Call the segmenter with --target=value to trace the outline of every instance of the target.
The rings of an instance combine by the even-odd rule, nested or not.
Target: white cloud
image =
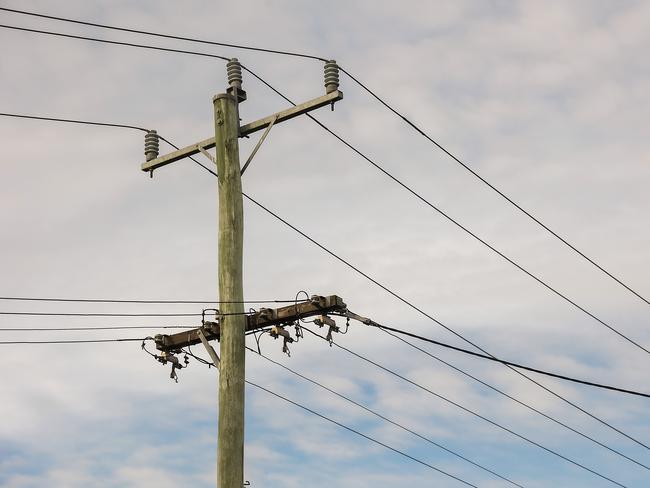
[[[333,57],[490,181],[641,293],[648,289],[648,177],[647,96],[648,4],[633,2],[349,2],[318,5],[286,0],[249,4],[122,2],[9,2],[8,6],[113,24]],[[274,128],[243,181],[246,191],[368,274],[489,351],[512,360],[597,381],[644,390],[645,355],[564,302],[462,233],[310,122],[301,118]],[[167,166],[150,179],[140,172],[143,133],[128,130],[70,126],[2,118],[3,152],[0,196],[2,295],[162,298],[216,298],[216,182],[188,161]],[[169,372],[139,350],[137,343],[84,346],[3,346],[0,485],[7,486],[213,486],[216,439],[216,372],[195,364],[181,372],[178,386],[168,379]],[[119,122],[154,128],[178,144],[188,144],[212,134],[211,96],[225,88],[225,72],[222,61],[3,31],[1,111]],[[424,140],[342,75],[343,102],[316,116],[446,212],[544,279],[644,345],[650,343],[646,305],[580,260]],[[597,478],[570,467],[358,360],[307,336],[283,358],[278,341],[262,338],[263,353],[436,440],[508,473],[527,486],[596,486]],[[247,476],[255,486],[327,486],[336,478],[339,486],[458,485],[264,393],[249,391]],[[464,346],[462,342],[254,207],[246,203],[245,283],[247,297],[293,299],[297,290],[342,296],[354,311],[384,323]],[[645,472],[462,377],[439,363],[365,326],[354,324],[337,341],[493,419],[601,470],[630,486],[643,486]],[[473,468],[447,460],[439,451],[277,367],[250,356],[247,365],[250,379],[340,421],[474,480],[479,486],[502,486]],[[235,55],[296,102],[322,94],[322,67],[316,62],[104,31],[2,13],[5,23]],[[645,450],[501,368],[432,348],[433,353],[634,457],[644,460]],[[645,442],[649,433],[644,402],[543,379],[557,391]],[[3,317],[1,327],[161,324],[159,319]],[[197,311],[197,307],[109,306],[2,302],[5,311]],[[248,121],[288,106],[261,84],[245,75],[249,99],[242,107],[242,118]],[[79,338],[80,334],[33,334],[29,338]],[[240,142],[244,157],[251,151],[254,139]],[[24,334],[3,332],[3,340],[27,338]],[[196,323],[193,319],[171,319],[163,323]],[[113,337],[119,334],[97,332],[87,337]]]

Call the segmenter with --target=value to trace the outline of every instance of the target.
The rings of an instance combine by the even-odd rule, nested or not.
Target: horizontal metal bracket
[[[280,123],[311,111],[334,103],[343,99],[343,92],[336,90],[328,94],[314,99],[245,125],[241,126],[239,136],[243,137],[266,128],[270,125]],[[201,152],[201,148],[205,150],[215,147],[215,137],[198,142],[146,162],[141,165],[142,171],[148,172],[179,160],[196,154]]]

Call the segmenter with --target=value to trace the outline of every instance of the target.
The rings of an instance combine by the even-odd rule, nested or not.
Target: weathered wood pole
[[[244,412],[245,390],[245,324],[242,273],[243,247],[243,209],[238,140],[239,125],[237,101],[233,95],[219,94],[214,97],[215,132],[219,203],[218,258],[219,293],[221,316],[219,395],[217,472],[217,488],[241,488],[244,482]]]

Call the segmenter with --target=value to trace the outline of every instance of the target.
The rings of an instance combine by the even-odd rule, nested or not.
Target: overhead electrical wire
[[[537,276],[509,257],[465,226],[429,201],[385,169],[372,159],[309,114],[306,115],[313,120],[324,129],[362,158],[398,185],[414,196],[424,204],[435,211],[450,222],[493,252],[556,295],[613,332],[626,341],[650,355],[650,350],[600,318]]]
[[[242,193],[249,201],[327,253],[354,271],[419,313],[447,330],[465,342],[485,353],[490,354],[479,346],[429,314],[365,273],[318,242],[263,205],[246,194]],[[571,401],[513,367],[505,365],[509,369],[540,387],[557,398],[605,426],[645,448],[650,450],[649,446]],[[212,175],[218,177],[217,173],[193,157],[189,157],[193,162]],[[175,149],[180,148],[164,137],[159,137]],[[70,299],[41,299],[46,300],[67,301]],[[277,93],[280,93],[265,81],[264,83]],[[23,299],[31,300],[31,298],[19,297],[13,297]],[[288,301],[293,303],[295,299]],[[11,297],[3,297],[10,299]]]
[[[310,114],[305,114],[312,120],[394,182],[410,193],[427,206],[435,211],[489,249],[552,292],[620,337],[650,355],[650,350],[574,301],[519,264],[455,219],[422,196],[354,146],[323,124]],[[0,25],[0,28],[5,28],[23,31],[98,42],[148,49],[217,58],[228,61],[227,57],[192,51],[180,50],[132,43],[128,43],[88,37],[73,35],[6,25]],[[274,88],[275,92],[294,105],[294,103]],[[242,65],[243,68],[257,78],[261,80],[259,76],[255,75],[251,70]],[[268,83],[264,82],[265,85],[270,86]]]
[[[99,343],[122,342],[139,342],[143,340],[143,338],[117,338],[115,339],[95,339],[73,340],[54,340],[32,341],[0,341],[0,345],[15,345],[38,344],[78,344]]]
[[[153,325],[149,326],[99,326],[95,327],[91,326],[81,327],[65,327],[47,328],[43,327],[37,328],[33,327],[29,328],[6,328],[0,327],[0,332],[43,332],[50,331],[54,332],[65,331],[82,331],[105,330],[145,329],[189,329],[196,328],[196,325],[189,326],[179,325]]]
[[[204,315],[201,313],[121,313],[69,312],[16,312],[0,311],[0,315],[23,316],[68,316],[91,317],[199,317]],[[255,312],[251,311],[247,311],[249,312],[225,313],[218,312],[221,315],[249,315]]]
[[[193,51],[159,47],[159,46],[144,45],[136,43],[110,40],[95,38],[86,36],[82,36],[30,28],[0,24],[0,28],[10,29],[19,31],[35,33],[73,39],[91,41],[100,43],[145,49],[170,52],[182,54],[187,54],[219,59],[229,61],[230,58],[212,54]]]
[[[461,478],[434,466],[405,452],[400,450],[346,425],[330,418],[290,399],[257,384],[247,380],[246,383],[250,385],[296,406],[320,418],[336,425],[346,430],[362,437],[393,452],[409,459],[428,468],[453,479],[465,485],[477,488],[477,486]]]
[[[506,365],[547,376],[584,385],[632,395],[650,398],[650,394],[598,383],[580,379],[561,374],[551,372],[509,361],[490,355],[482,354],[429,338],[403,330],[391,327],[372,321],[365,324],[385,331],[389,331],[443,347],[454,351]]]
[[[1,296],[0,300],[9,301],[29,301],[52,302],[68,302],[91,303],[119,303],[142,304],[209,304],[232,303],[294,303],[296,299],[280,300],[255,300],[233,301],[205,300],[145,300],[125,299],[71,298],[54,298],[32,297],[13,297]],[[45,119],[48,120],[56,120],[60,121],[60,119]]]
[[[246,379],[244,383],[262,390],[306,411],[340,427],[394,452],[439,473],[456,480],[468,486],[478,488],[478,487],[458,477],[408,454],[361,432],[326,416],[268,389]],[[212,362],[195,355],[191,351],[183,350],[184,353],[192,357],[202,363],[214,368],[215,366]]]
[[[0,116],[9,117],[31,119],[47,121],[61,122],[97,126],[121,128],[125,128],[148,132],[148,129],[136,126],[112,123],[96,122],[92,121],[58,118],[12,113],[0,113]]]
[[[484,353],[489,354],[487,351],[455,331],[432,316],[388,288],[327,248],[269,209],[246,194],[242,193],[246,199],[315,245],[351,269],[399,300],[403,303],[447,330],[461,339]],[[506,365],[511,370],[530,381],[559,399],[593,419],[645,448],[650,449],[647,445],[595,415],[518,370]],[[217,173],[193,157],[189,157],[192,161],[212,175],[218,177]],[[173,148],[178,149],[177,145],[163,137],[159,137]],[[67,301],[71,299],[46,298],[37,300],[60,301]],[[21,297],[0,297],[8,299],[24,299],[31,300],[31,298]],[[264,80],[266,85],[280,95],[284,96]],[[46,118],[58,121],[62,119]],[[143,301],[129,301],[138,303]],[[120,124],[120,126],[129,127],[129,126]],[[614,450],[610,448],[612,452],[618,452]],[[588,436],[581,434],[584,438]],[[84,299],[89,301],[94,299]],[[292,302],[295,300],[287,300]]]
[[[197,162],[198,164],[202,166],[213,174],[217,175],[215,173],[208,168],[207,168],[204,166]],[[143,129],[133,126],[129,127],[130,128],[135,128],[139,130],[143,130]],[[174,52],[178,52],[176,49]],[[277,93],[277,90],[273,90],[276,91]],[[138,47],[140,46],[135,46]],[[36,117],[31,117],[34,118]],[[250,71],[249,69],[248,71]],[[188,51],[188,53],[189,53],[189,52]],[[269,86],[270,86],[270,85],[269,84]],[[111,123],[111,125],[112,125],[112,124]],[[127,127],[128,127],[128,126],[127,125]],[[258,303],[259,303],[259,302],[258,301]],[[556,396],[557,396],[557,395],[556,394]],[[565,401],[566,401],[566,400],[565,399]],[[616,429],[615,428],[615,430],[616,430]],[[619,430],[619,432],[620,432],[620,431]]]
[[[69,316],[92,317],[185,317],[202,316],[202,313],[100,313],[58,312],[14,312],[0,311],[0,315],[25,316]]]
[[[327,248],[287,221],[263,205],[242,192],[243,195],[251,202],[290,228],[316,246],[345,265],[394,297],[428,319],[439,325],[460,339],[476,348],[486,354],[491,355],[488,351],[479,346],[419,307],[387,287],[358,268],[351,263]],[[646,449],[650,449],[648,445],[597,416],[575,403],[522,372],[508,365],[503,365],[512,371],[538,386],[559,399],[593,419]]]
[[[495,471],[469,459],[456,451],[452,450],[413,430],[395,421],[390,419],[374,410],[326,386],[321,383],[294,370],[281,363],[276,361],[253,349],[247,347],[247,349],[268,361],[305,380],[329,392],[390,424],[395,426],[404,431],[409,433],[422,440],[439,448],[452,455],[515,486],[523,488],[523,486],[500,474]]]
[[[577,429],[549,415],[527,403],[486,382],[449,362],[444,360],[428,351],[417,346],[416,345],[393,333],[382,329],[386,334],[415,349],[456,371],[510,400],[528,409],[533,412],[558,425],[605,449],[612,453],[650,471],[650,466],[649,466],[631,457],[612,447],[605,444]]]
[[[557,233],[530,212],[524,208],[501,190],[491,183],[459,158],[452,153],[441,144],[405,116],[399,112],[387,102],[364,84],[343,67],[339,67],[339,69],[385,107],[401,119],[409,126],[439,149],[450,158],[491,189],[522,213],[557,239],[566,246],[628,291],[650,306],[650,301],[642,295],[584,253],[566,239]]]
[[[506,427],[438,393],[372,360],[315,332],[302,325],[302,329],[338,348],[345,351],[349,354],[382,370],[412,385],[477,418],[513,435],[518,438],[547,452],[565,461],[619,486],[626,486],[564,455]]]
[[[488,181],[475,170],[452,153],[418,126],[401,113],[344,67],[339,65],[339,69],[361,88],[382,105],[462,167],[517,209],[561,242],[617,283],[646,303],[650,305],[650,301],[587,255],[553,230],[530,212],[525,209],[501,190]],[[162,33],[115,26],[43,14],[35,12],[0,7],[1,10],[18,14],[76,24],[144,35],[216,46],[270,53],[295,57],[306,58],[326,62],[329,60],[318,56],[302,53],[213,41],[192,37],[171,35]]]
[[[301,53],[289,51],[275,50],[267,48],[254,47],[238,44],[209,41],[200,39],[166,34],[142,30],[108,25],[60,17],[32,12],[15,9],[0,7],[0,11],[4,11],[64,22],[119,31],[170,39],[186,41],[217,46],[270,53],[311,59],[326,62],[329,60],[317,56]]]

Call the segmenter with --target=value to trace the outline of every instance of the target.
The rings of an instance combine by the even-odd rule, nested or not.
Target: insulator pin
[[[150,161],[158,157],[159,153],[159,137],[156,130],[149,130],[145,135],[145,147],[144,151],[146,159],[146,161]]]
[[[237,58],[231,58],[227,63],[227,70],[228,82],[230,86],[234,86],[241,89],[242,83],[242,70],[241,65]]]
[[[326,62],[324,66],[324,82],[327,94],[338,90],[339,86],[339,68],[335,60],[331,60]]]
[[[229,87],[226,92],[236,97],[237,102],[240,103],[247,99],[247,94],[242,88],[242,67],[237,58],[232,58],[227,63],[227,72]]]

